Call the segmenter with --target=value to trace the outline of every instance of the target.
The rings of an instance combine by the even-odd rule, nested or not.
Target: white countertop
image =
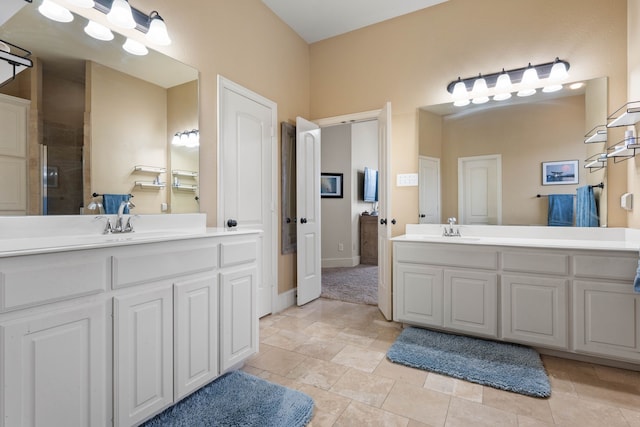
[[[630,251],[638,252],[640,248],[640,230],[619,228],[595,228],[591,229],[570,227],[483,226],[454,226],[454,230],[460,229],[461,237],[447,237],[442,235],[444,225],[428,225],[407,225],[407,234],[393,238],[392,241],[423,242],[435,243],[516,247],[527,247],[559,249]]]
[[[181,214],[179,215],[153,215],[137,217],[134,226],[135,232],[102,234],[105,220],[97,221],[94,217],[84,216],[37,217],[0,217],[0,258],[16,256],[41,254],[68,251],[105,248],[105,247],[143,244],[159,242],[261,233],[259,230],[230,230],[223,228],[206,228],[206,214]]]

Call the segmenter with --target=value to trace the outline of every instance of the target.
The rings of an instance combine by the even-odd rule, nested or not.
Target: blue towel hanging
[[[125,202],[129,200],[130,196],[129,194],[103,194],[103,205],[105,214],[116,214],[120,206],[121,202]],[[125,207],[124,212],[126,214],[130,213],[128,207]]]
[[[553,194],[548,196],[548,226],[573,226],[574,202],[574,196],[571,194]]]
[[[640,260],[638,263],[638,266],[636,274],[634,281],[634,291],[640,293]]]
[[[576,205],[576,227],[599,227],[599,222],[595,198],[593,188],[589,185],[577,188]]]

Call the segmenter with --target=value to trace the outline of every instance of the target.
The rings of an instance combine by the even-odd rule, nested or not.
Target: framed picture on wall
[[[320,182],[321,188],[321,198],[343,198],[343,173],[321,173],[321,178]]]
[[[579,177],[578,160],[569,160],[565,161],[542,162],[542,185],[578,184]]]

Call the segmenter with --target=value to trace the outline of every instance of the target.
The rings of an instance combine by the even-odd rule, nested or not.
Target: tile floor
[[[519,426],[608,426],[640,427],[640,373],[546,356],[543,360],[552,384],[552,396],[548,399],[532,398],[390,363],[385,357],[385,353],[401,330],[400,324],[385,321],[376,307],[324,299],[320,299],[301,307],[293,307],[279,314],[265,317],[260,322],[260,352],[249,360],[243,369],[248,372],[306,393],[315,400],[315,408],[312,426]]]

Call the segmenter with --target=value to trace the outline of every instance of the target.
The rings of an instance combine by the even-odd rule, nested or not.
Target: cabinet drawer
[[[110,279],[109,258],[105,251],[73,251],[48,254],[24,256],[12,258],[4,258],[0,260],[0,312],[8,311],[106,291]]]
[[[566,254],[556,253],[522,252],[504,252],[502,255],[502,265],[504,271],[524,272],[535,273],[552,274],[565,276],[569,274],[569,261],[570,257]]]
[[[635,276],[638,265],[638,257],[633,257],[594,255],[574,255],[574,274],[578,277],[583,277],[598,278],[616,280],[622,280],[631,284]]]
[[[394,248],[394,257],[399,262],[409,263],[430,264],[442,266],[450,266],[489,269],[493,270],[497,269],[497,262],[498,258],[497,251],[483,247],[468,248],[463,245],[444,244],[414,243],[396,242]]]
[[[161,243],[129,246],[121,248],[118,254],[113,256],[113,289],[120,288],[211,270],[218,266],[218,249],[216,244],[204,239],[185,242],[179,241],[173,244]]]
[[[225,242],[221,244],[221,267],[223,268],[235,265],[247,263],[255,261],[257,258],[257,243],[252,239],[251,241],[247,241]]]

